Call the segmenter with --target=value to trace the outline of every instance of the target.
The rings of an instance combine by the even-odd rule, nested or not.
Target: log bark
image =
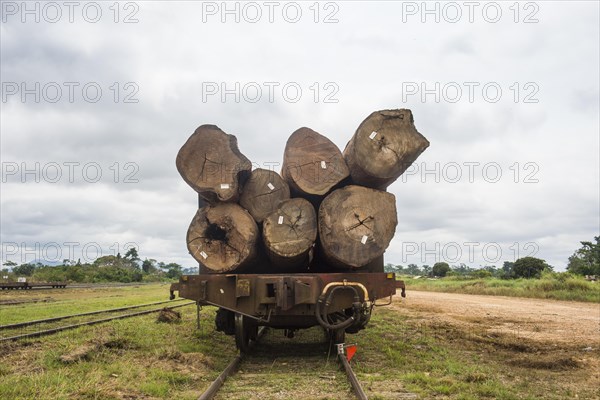
[[[251,172],[250,177],[245,184],[240,199],[240,205],[250,213],[257,223],[262,223],[265,217],[277,209],[281,202],[290,198],[290,193],[289,186],[277,172],[264,169],[257,169]]]
[[[313,205],[308,201],[302,198],[294,198],[282,202],[275,211],[266,217],[263,224],[263,241],[267,254],[276,270],[307,270],[313,255],[314,244],[317,236],[317,216]]]
[[[236,203],[219,203],[215,205],[209,205],[198,210],[189,227],[187,234],[187,246],[190,253],[207,271],[219,273],[243,270],[251,265],[256,260],[259,232],[256,223],[249,213]]]
[[[204,198],[211,203],[219,201],[237,201],[242,184],[250,173],[252,163],[238,149],[236,137],[225,133],[215,125],[202,125],[193,133],[179,151],[176,160],[177,169],[185,181]]]
[[[415,129],[412,112],[406,108],[396,110],[386,110],[374,112],[361,123],[344,150],[344,158],[348,166],[353,183],[377,189],[384,190],[400,176],[417,158],[429,145],[429,141]]]
[[[282,168],[282,175],[292,190],[302,196],[323,196],[349,176],[349,170],[339,149],[333,142],[311,129],[304,127],[297,130],[291,135],[286,144]]]
[[[318,223],[321,251],[329,265],[336,267],[345,268],[359,268],[365,266],[384,253],[394,235],[397,222],[395,195],[386,192],[355,185],[351,185],[334,191],[324,199],[320,206]]]

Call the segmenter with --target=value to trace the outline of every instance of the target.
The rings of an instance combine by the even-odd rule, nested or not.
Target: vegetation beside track
[[[26,302],[14,305],[0,307],[0,325],[9,324],[99,310],[167,300],[169,295],[169,284],[157,284],[120,287],[101,287],[56,289],[51,291],[10,291],[0,292],[0,300],[31,300],[40,299],[44,301]]]
[[[398,278],[405,281],[407,289],[453,293],[520,297],[561,300],[592,302],[600,302],[600,282],[587,281],[583,277],[565,273],[544,273],[540,279],[513,279],[481,278],[450,276],[435,279],[423,277],[416,279],[410,276],[402,276]]]
[[[0,398],[41,400],[63,398],[100,399],[157,398],[196,399],[235,355],[234,339],[214,330],[215,307],[206,307],[202,310],[201,329],[197,331],[195,306],[181,307],[182,322],[174,324],[156,323],[156,315],[142,316],[56,334],[52,336],[7,344],[0,349]],[[590,370],[570,355],[570,349],[534,346],[521,338],[509,335],[491,338],[478,331],[461,332],[458,328],[441,324],[433,319],[403,312],[401,306],[376,308],[367,330],[347,337],[349,342],[358,344],[359,351],[351,363],[370,399],[389,399],[415,394],[420,398],[465,399],[541,399],[596,398],[600,395]],[[243,370],[248,382],[261,382],[248,393],[244,382],[233,383],[225,393],[232,398],[270,399],[295,390],[302,382],[298,398],[337,398],[326,390],[342,391],[341,398],[352,398],[342,372],[336,372],[335,355],[331,355],[328,368],[315,369],[316,358],[327,360],[326,345],[309,345],[299,352],[285,350],[294,346],[295,340],[283,339],[281,331],[271,331],[271,347],[291,354],[297,360],[290,363],[280,351],[267,355],[277,360],[257,371]],[[100,308],[159,300],[168,294],[167,286],[157,286],[152,290],[147,287],[80,290],[67,296],[61,314],[72,312],[77,299]],[[57,309],[43,310],[54,303],[30,303],[27,307],[35,307],[36,319],[56,313]],[[60,358],[83,350],[86,354],[78,361],[66,363]],[[313,349],[310,371],[303,370],[302,355]],[[315,332],[306,334],[318,341],[322,336]]]

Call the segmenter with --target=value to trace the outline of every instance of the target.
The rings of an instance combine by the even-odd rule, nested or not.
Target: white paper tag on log
[[[204,259],[207,259],[208,255],[203,251],[201,251],[200,254]]]
[[[269,182],[267,185],[268,187],[271,191],[275,189],[274,185],[273,184]]]
[[[221,294],[224,294],[225,292],[221,287],[219,290]]]
[[[283,216],[279,216],[278,220],[278,224],[282,224],[284,219],[284,218]]]
[[[230,185],[226,183],[222,184],[220,186],[221,189],[229,189],[230,187]]]
[[[369,236],[363,235],[361,239],[361,243],[364,244],[366,244],[368,237]]]
[[[375,138],[378,133],[375,131],[374,131],[369,135],[369,139],[371,139],[371,140]]]
[[[327,167],[326,161],[321,161],[321,167],[322,169],[326,169]]]

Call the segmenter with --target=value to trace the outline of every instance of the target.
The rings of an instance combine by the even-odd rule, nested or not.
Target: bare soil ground
[[[573,393],[573,398],[600,398],[600,304],[509,297],[410,291],[404,300],[398,296],[391,306],[395,311],[414,319],[429,331],[433,331],[438,340],[448,343],[459,354],[480,353],[484,362],[505,367],[505,372],[500,368],[498,373],[500,381],[528,380],[548,389],[558,386]],[[586,394],[580,397],[577,393],[582,391]]]
[[[402,299],[398,296],[392,306],[410,314],[450,324],[464,331],[480,332],[482,326],[489,335],[511,335],[542,344],[558,344],[581,349],[592,347],[596,351],[600,346],[600,304],[577,302],[532,299],[508,297],[410,291],[407,298]]]

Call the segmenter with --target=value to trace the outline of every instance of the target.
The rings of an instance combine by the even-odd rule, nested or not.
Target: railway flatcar
[[[25,281],[23,282],[0,282],[0,290],[25,290],[41,288],[65,288],[68,284],[65,282],[48,282],[44,283],[40,282],[33,282],[35,283]]]
[[[374,307],[389,304],[399,288],[404,298],[405,285],[403,281],[397,281],[394,273],[362,272],[280,274],[217,274],[205,273],[182,276],[178,282],[171,285],[171,299],[175,298],[175,291],[181,297],[195,301],[200,305],[210,305],[219,307],[215,320],[216,329],[228,335],[234,335],[238,349],[243,352],[247,350],[251,341],[255,340],[259,327],[264,326],[284,330],[284,334],[291,338],[298,329],[320,326],[330,334],[335,343],[344,343],[346,333],[354,334],[367,326]]]

